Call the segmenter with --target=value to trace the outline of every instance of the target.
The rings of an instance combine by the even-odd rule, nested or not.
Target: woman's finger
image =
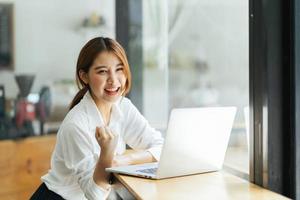
[[[95,137],[98,141],[100,139],[100,135],[99,130],[100,132],[99,127],[96,127],[95,133]]]
[[[103,126],[99,128],[100,138],[105,140],[106,138],[107,140],[108,136]]]
[[[105,127],[105,130],[109,138],[112,139],[114,138],[114,136],[111,131],[108,127]]]

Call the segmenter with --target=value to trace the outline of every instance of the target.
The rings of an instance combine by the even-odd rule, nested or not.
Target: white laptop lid
[[[223,163],[230,135],[236,111],[236,107],[204,107],[202,108],[194,108],[176,109],[172,110],[170,117],[163,150],[161,156],[157,173],[157,178],[162,178],[185,175],[220,170],[222,167]]]

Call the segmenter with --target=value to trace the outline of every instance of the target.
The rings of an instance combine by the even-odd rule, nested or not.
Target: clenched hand
[[[110,158],[112,159],[114,155],[118,141],[118,135],[114,133],[107,127],[96,127],[96,129],[95,136],[97,141],[101,148],[101,155],[107,157],[105,158]]]

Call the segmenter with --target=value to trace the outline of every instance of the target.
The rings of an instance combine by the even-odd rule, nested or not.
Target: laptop
[[[159,162],[135,165],[106,168],[107,172],[117,173],[153,179],[161,179],[180,176],[202,173],[216,171],[222,169],[224,159],[234,119],[236,111],[236,107],[205,107],[201,108],[181,108],[172,110],[170,116],[164,143]]]

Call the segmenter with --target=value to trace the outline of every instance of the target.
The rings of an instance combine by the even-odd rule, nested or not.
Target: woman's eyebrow
[[[96,70],[103,69],[103,68],[106,69],[108,67],[104,66],[96,66],[94,69]]]
[[[115,66],[123,66],[123,63],[119,63]]]

